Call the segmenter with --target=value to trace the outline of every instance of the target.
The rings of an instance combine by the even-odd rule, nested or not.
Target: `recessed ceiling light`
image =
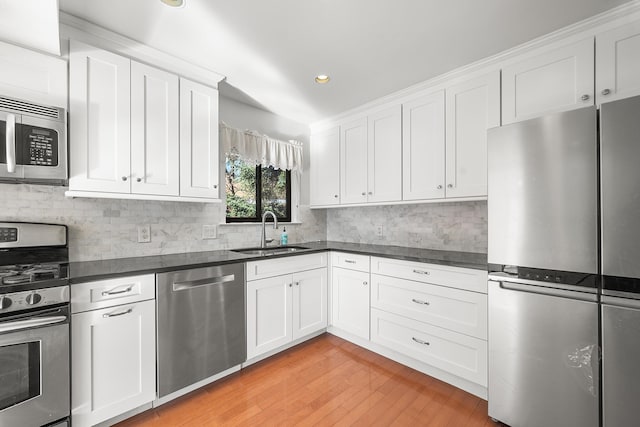
[[[159,0],[163,3],[169,6],[174,7],[183,7],[185,3],[185,0]]]
[[[327,75],[320,74],[322,75],[317,75],[315,78],[315,82],[321,84],[325,84],[329,82],[330,81],[330,77]]]

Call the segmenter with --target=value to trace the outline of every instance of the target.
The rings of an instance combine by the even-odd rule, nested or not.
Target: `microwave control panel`
[[[11,227],[0,227],[0,242],[16,242],[18,237],[18,232],[17,228]]]
[[[22,164],[28,165],[47,166],[58,166],[58,135],[55,130],[26,125],[22,124],[23,156]]]

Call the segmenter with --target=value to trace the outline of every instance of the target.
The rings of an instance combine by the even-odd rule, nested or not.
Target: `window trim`
[[[226,215],[226,208],[225,211],[225,223],[262,223],[262,165],[258,164],[255,166],[256,170],[256,217],[233,218]],[[293,183],[291,170],[285,170],[286,176],[286,197],[287,201],[286,206],[286,216],[283,218],[278,218],[278,222],[284,222],[282,223],[292,222],[292,206],[293,202],[292,197],[292,191]],[[270,216],[266,218],[266,222],[273,222],[273,218]],[[226,199],[226,187],[225,189],[225,201]]]

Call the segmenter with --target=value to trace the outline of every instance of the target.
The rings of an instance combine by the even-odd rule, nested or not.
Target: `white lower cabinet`
[[[247,359],[249,360],[290,343],[293,341],[327,328],[327,274],[325,254],[319,254],[325,261],[325,267],[279,275],[247,282]],[[289,257],[279,259],[283,272],[295,269],[296,264],[304,265],[316,254],[303,257]],[[271,261],[248,262],[247,270],[260,270],[260,265]]]
[[[72,312],[71,328],[72,338],[72,421],[75,427],[95,425],[151,402],[156,398],[156,370],[155,291],[155,281],[153,275],[135,277],[129,285],[120,279],[73,285],[71,306]],[[95,305],[100,309],[93,309],[85,303],[94,295],[107,296],[111,294],[128,298],[129,302],[123,304],[117,300],[105,308],[105,299]],[[151,289],[151,299],[139,301],[125,294],[139,290],[140,282],[142,278],[142,287]],[[149,297],[146,293],[138,298]]]
[[[331,310],[331,322],[332,326],[348,333],[369,341],[369,322],[370,296],[369,257],[349,254],[333,253],[332,258]],[[352,269],[342,267],[353,265]],[[363,271],[363,266],[366,266],[366,271]]]

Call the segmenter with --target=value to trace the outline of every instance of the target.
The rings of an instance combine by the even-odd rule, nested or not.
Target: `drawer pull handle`
[[[418,339],[419,338],[412,337],[412,340],[420,344],[429,346],[430,344],[429,342]]]
[[[133,285],[128,285],[130,286],[122,290],[116,291],[111,290],[102,292],[102,296],[108,296],[126,293],[131,291],[133,289]]]
[[[351,264],[356,264],[356,261],[352,260],[346,260],[343,262]]]
[[[427,301],[424,301],[416,299],[412,299],[413,302],[418,304],[425,305],[429,305],[431,304]]]
[[[132,308],[128,308],[130,309],[117,313],[111,313],[103,314],[103,317],[106,318],[116,317],[128,314],[132,312],[133,310]]]
[[[430,273],[431,272],[422,270],[414,269],[413,268],[413,272],[417,274],[426,275],[430,275]]]

